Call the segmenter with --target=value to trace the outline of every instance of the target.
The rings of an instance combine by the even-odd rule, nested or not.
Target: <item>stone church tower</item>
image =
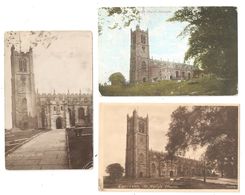
[[[136,111],[134,109],[132,117],[127,116],[127,134],[126,153],[125,172],[125,176],[131,178],[149,177],[149,159],[148,155],[149,149],[149,141],[148,130],[149,128],[148,117],[147,115],[144,119],[143,117],[139,117]]]
[[[150,61],[149,52],[149,47],[148,30],[146,31],[141,30],[137,24],[135,32],[131,30],[131,43],[130,62],[130,83],[146,82],[149,81],[149,65]]]
[[[30,48],[28,52],[21,52],[16,51],[14,45],[11,48],[11,71],[12,79],[11,77],[12,89],[12,127],[15,128],[25,129],[28,128],[36,128],[36,99],[34,82],[33,63],[33,57],[32,48]]]

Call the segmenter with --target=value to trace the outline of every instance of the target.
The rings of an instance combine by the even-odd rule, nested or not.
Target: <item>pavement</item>
[[[68,162],[68,156],[66,146],[65,129],[55,129],[57,130],[52,130],[41,134],[35,137],[11,153],[6,156],[6,169],[13,170],[28,170],[51,169],[69,169]]]

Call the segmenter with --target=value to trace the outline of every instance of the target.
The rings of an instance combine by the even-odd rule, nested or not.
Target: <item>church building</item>
[[[92,95],[79,93],[75,94],[65,93],[67,94],[56,94],[55,91],[51,94],[39,94],[35,89],[35,83],[33,67],[33,52],[31,47],[28,52],[16,51],[14,45],[11,48],[11,71],[12,79],[11,77],[12,91],[12,128],[27,129],[35,128],[44,129],[57,129],[66,128],[74,126],[92,126]]]
[[[202,176],[203,164],[199,161],[175,156],[173,161],[167,157],[167,153],[155,151],[149,149],[149,116],[143,117],[138,116],[138,113],[134,110],[132,116],[127,115],[127,124],[126,147],[125,174],[126,177],[131,178],[141,178],[145,177],[158,178],[162,177],[193,176]]]
[[[192,79],[195,68],[194,66],[182,63],[178,63],[166,61],[157,60],[150,58],[150,54],[149,35],[148,30],[145,31],[140,29],[141,28],[137,25],[135,31],[131,31],[130,66],[130,83],[154,82],[162,80],[183,80]]]

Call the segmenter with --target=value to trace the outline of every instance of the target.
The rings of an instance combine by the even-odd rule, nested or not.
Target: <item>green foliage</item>
[[[214,73],[220,77],[232,79],[237,81],[237,13],[235,7],[184,7],[184,8],[177,10],[172,18],[167,21],[175,22],[175,21],[188,23],[183,31],[179,36],[189,36],[189,48],[185,55],[185,60],[194,59],[194,64],[200,67],[206,71],[210,73]]]
[[[171,121],[167,135],[169,139],[166,149],[170,155],[183,154],[191,147],[195,149],[198,146],[207,146],[207,149],[205,153],[205,158],[212,163],[216,163],[218,168],[220,169],[223,174],[224,171],[226,176],[235,177],[237,176],[238,138],[238,108],[234,106],[196,106],[192,108],[184,107],[179,107],[172,113],[171,117]]]
[[[118,179],[121,178],[124,172],[124,168],[118,163],[114,163],[109,165],[108,165],[106,169],[106,173],[108,173],[110,177],[110,178],[114,179]]]
[[[131,84],[125,86],[105,85],[99,85],[99,89],[101,94],[105,96],[166,96],[189,95],[233,95],[237,93],[236,85],[229,80],[225,80],[221,79],[211,76],[204,76],[206,77],[193,79],[191,80],[178,82],[173,80],[165,80],[153,83],[149,83]]]
[[[110,74],[109,80],[113,86],[115,85],[119,86],[117,85],[121,86],[125,85],[126,79],[125,81],[125,77],[121,74],[123,73],[117,72],[115,74],[114,72],[111,76]]]
[[[99,18],[98,31],[100,36],[103,32],[103,28],[108,28],[112,30],[115,29],[120,29],[128,27],[134,22],[140,22],[140,12],[137,8],[133,7],[104,7],[99,9]]]

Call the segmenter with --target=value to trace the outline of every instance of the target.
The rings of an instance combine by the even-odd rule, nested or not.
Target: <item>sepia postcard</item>
[[[237,27],[237,14],[236,7],[102,7],[98,10],[99,56],[99,89],[102,96],[170,96],[193,95],[197,96],[204,95],[237,95],[238,91],[237,83],[238,79],[238,68]]]
[[[99,184],[99,188],[103,191],[143,191],[194,190],[199,191],[203,190],[218,191],[239,191],[239,104],[182,104],[138,103],[134,104],[124,103],[100,103],[100,133]]]
[[[49,169],[89,169],[93,167],[93,110],[92,87],[92,33],[88,31],[12,31],[5,33],[5,155],[6,169],[12,170]]]

